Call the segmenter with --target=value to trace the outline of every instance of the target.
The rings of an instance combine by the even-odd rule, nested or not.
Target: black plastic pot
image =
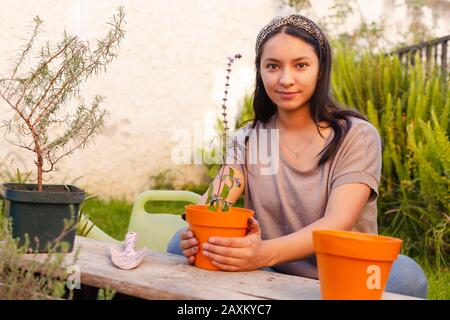
[[[69,185],[43,185],[43,192],[37,192],[37,184],[29,184],[6,183],[2,185],[2,194],[5,200],[5,210],[6,216],[11,218],[12,222],[12,232],[14,238],[19,238],[21,244],[25,243],[25,234],[28,234],[29,244],[29,248],[41,252],[48,252],[48,244],[54,244],[56,239],[60,237],[60,241],[68,242],[69,246],[69,252],[73,250],[73,247],[80,204],[84,201],[85,197],[84,191],[76,187]],[[64,229],[65,225],[65,221],[70,222],[70,229]],[[38,242],[34,241],[37,237]]]

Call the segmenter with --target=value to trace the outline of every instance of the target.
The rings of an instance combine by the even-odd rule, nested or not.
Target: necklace
[[[281,130],[279,129],[278,122],[278,118],[277,116],[276,122],[276,126],[278,129],[280,133],[279,135],[280,139],[280,140],[286,147],[288,151],[292,153],[295,157],[297,159],[299,158],[300,154],[304,152],[304,151],[310,147],[314,140],[315,139],[311,139],[311,140],[303,149],[299,151],[295,151],[290,148],[285,141],[284,142],[281,135]]]

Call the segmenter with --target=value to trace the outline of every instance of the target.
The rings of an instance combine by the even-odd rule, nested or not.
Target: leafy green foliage
[[[66,280],[68,275],[64,266],[63,262],[70,263],[70,261],[65,261],[67,250],[67,243],[56,244],[49,248],[49,252],[43,263],[38,263],[38,252],[28,253],[28,246],[29,242],[28,238],[23,245],[19,245],[19,239],[14,239],[12,236],[10,221],[5,217],[3,211],[0,214],[0,300],[24,300],[47,299],[61,299],[66,293]],[[72,264],[76,261],[77,253],[75,253]],[[23,259],[26,252],[29,259]],[[45,269],[45,273],[40,271]]]
[[[235,129],[238,129],[247,124],[252,120],[254,119],[253,100],[252,94],[246,93],[243,98],[242,105],[237,116],[235,125]]]
[[[85,221],[84,223],[80,222],[82,221],[82,215],[85,215],[85,211],[84,207],[87,201],[98,198],[94,196],[90,196],[85,199],[85,200],[80,206],[80,208],[78,214],[77,225],[76,230],[76,234],[85,237],[87,236],[94,226],[94,224],[90,225],[89,221]]]
[[[380,229],[383,233],[404,239],[403,252],[413,256],[422,256],[438,265],[448,265],[450,244],[449,193],[450,188],[449,169],[450,162],[449,121],[448,113],[450,96],[448,92],[448,82],[438,66],[424,66],[417,55],[414,65],[402,65],[397,56],[358,54],[353,50],[338,45],[336,52],[332,81],[334,95],[338,101],[367,115],[368,119],[378,128],[383,141],[383,166],[380,196],[378,200]]]
[[[181,175],[181,171],[173,169],[169,168],[171,169],[166,169],[159,172],[155,175],[150,176],[148,180],[152,181],[151,189],[158,190],[172,190],[176,189],[174,184],[177,178],[177,176]]]

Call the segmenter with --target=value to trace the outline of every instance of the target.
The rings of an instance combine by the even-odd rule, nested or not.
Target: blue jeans
[[[428,288],[428,283],[426,275],[420,266],[412,259],[403,255],[399,255],[396,261],[394,262],[390,272],[389,278],[384,291],[388,292],[411,296],[426,299]],[[167,248],[168,253],[183,255],[180,245],[180,234],[183,229],[176,232],[169,242]],[[276,271],[270,268],[263,268],[266,270],[276,272]]]

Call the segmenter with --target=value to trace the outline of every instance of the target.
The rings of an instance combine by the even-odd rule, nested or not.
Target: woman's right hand
[[[195,255],[199,250],[198,246],[199,242],[198,241],[194,236],[193,232],[188,229],[184,231],[180,234],[181,239],[180,246],[183,251],[183,255],[188,259],[188,263],[190,264],[194,264],[195,259]]]

